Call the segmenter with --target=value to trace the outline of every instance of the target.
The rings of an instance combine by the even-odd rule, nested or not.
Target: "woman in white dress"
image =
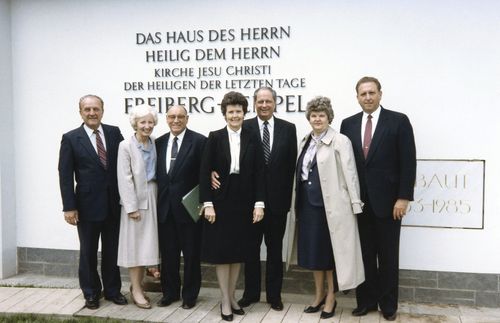
[[[140,308],[149,309],[151,305],[149,299],[144,293],[142,282],[144,274],[144,266],[153,266],[159,264],[156,200],[157,192],[157,185],[155,181],[156,155],[154,140],[151,136],[154,127],[157,123],[157,113],[150,106],[140,105],[130,110],[130,122],[136,133],[130,139],[122,141],[119,146],[117,166],[118,183],[120,196],[121,210],[120,230],[118,254],[118,265],[129,269],[131,285],[130,289],[132,302]]]

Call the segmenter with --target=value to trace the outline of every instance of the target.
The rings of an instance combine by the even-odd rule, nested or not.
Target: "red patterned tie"
[[[372,116],[370,115],[367,116],[367,121],[365,127],[364,137],[363,144],[363,149],[365,160],[367,157],[370,146],[372,138]]]
[[[104,167],[106,170],[107,168],[107,161],[106,152],[102,139],[101,139],[99,130],[95,130],[94,133],[96,136],[96,142],[97,150],[100,161]]]

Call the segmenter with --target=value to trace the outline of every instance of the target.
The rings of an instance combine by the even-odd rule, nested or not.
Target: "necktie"
[[[100,136],[100,132],[99,130],[95,130],[94,132],[96,139],[97,152],[101,163],[106,170],[107,168],[107,160],[106,151],[102,140]]]
[[[268,121],[265,121],[264,123],[263,134],[263,138],[262,140],[263,144],[264,156],[266,164],[268,164],[270,157],[271,152],[270,151],[270,135],[268,127]]]
[[[173,139],[173,143],[172,145],[170,163],[169,174],[170,174],[174,166],[175,162],[178,152],[178,138],[175,136]]]
[[[365,127],[364,137],[363,144],[363,149],[365,160],[367,157],[370,146],[372,138],[372,120],[371,122],[372,116],[370,115],[367,116],[367,121]]]

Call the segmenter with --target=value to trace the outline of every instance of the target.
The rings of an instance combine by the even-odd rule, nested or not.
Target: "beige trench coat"
[[[365,280],[356,214],[361,213],[363,204],[360,198],[359,182],[351,142],[347,137],[337,132],[329,126],[328,132],[323,138],[318,148],[316,157],[327,221],[330,233],[336,268],[336,273],[339,286],[339,290],[353,289]],[[289,231],[287,262],[287,268],[293,258],[296,258],[295,242],[295,194],[294,194],[290,219],[288,226]],[[306,135],[299,145],[299,155],[308,139],[310,135]]]

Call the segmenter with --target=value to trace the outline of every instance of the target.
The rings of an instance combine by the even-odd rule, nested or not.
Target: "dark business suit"
[[[181,281],[179,273],[181,250],[184,258],[184,275],[182,297],[185,302],[191,302],[197,299],[201,284],[200,254],[201,226],[200,222],[195,223],[182,204],[182,198],[198,184],[200,164],[206,137],[193,131],[186,129],[173,169],[167,173],[166,164],[167,149],[172,149],[168,144],[171,133],[167,133],[156,140],[157,157],[157,169],[158,197],[157,204],[158,208],[159,238],[161,254],[161,282],[164,298],[179,299],[181,288]]]
[[[205,148],[201,164],[200,177],[200,202],[213,202],[216,214],[216,221],[211,225],[206,219],[203,226],[202,260],[210,263],[219,264],[241,263],[249,259],[251,250],[255,244],[255,238],[256,224],[252,224],[254,204],[258,201],[264,201],[265,197],[264,176],[264,162],[262,148],[258,138],[258,134],[244,127],[241,131],[240,141],[239,175],[230,174],[231,160],[229,137],[226,126],[219,130],[210,133]],[[215,171],[219,174],[220,188],[216,190],[211,189],[211,171]]]
[[[79,218],[77,227],[80,241],[80,252],[79,275],[80,286],[86,299],[100,294],[102,287],[97,268],[97,257],[99,237],[101,237],[102,251],[102,258],[101,271],[105,297],[112,298],[120,294],[121,282],[117,261],[120,211],[116,164],[119,143],[123,140],[120,130],[116,127],[102,124],[106,145],[107,170],[101,163],[96,151],[83,127],[83,125],[63,135],[61,145],[59,159],[59,173],[60,187],[63,204],[63,211],[77,210]],[[76,179],[76,188],[73,186]]]
[[[265,283],[266,289],[266,297],[268,302],[281,301],[281,293],[283,273],[282,245],[286,224],[287,214],[290,209],[295,165],[297,154],[297,142],[295,125],[284,120],[274,117],[273,140],[270,159],[265,168],[265,189],[266,193],[265,204],[265,216],[257,234],[254,259],[245,263],[245,289],[243,297],[253,301],[260,300],[261,282],[260,247],[263,236],[267,248],[266,271]],[[262,141],[257,117],[244,121],[244,126],[259,134],[261,145]]]
[[[397,199],[413,200],[413,193],[416,174],[416,152],[413,131],[409,120],[406,115],[379,107],[381,110],[366,160],[363,153],[361,133],[362,117],[362,112],[343,120],[340,132],[349,137],[352,143],[360,182],[361,198],[365,203],[363,213],[358,216],[358,220],[366,280],[356,290],[358,307],[370,307],[378,304],[384,313],[395,313],[397,309],[398,293],[399,258],[399,241],[401,224],[401,220],[393,220],[392,216],[394,205]]]

